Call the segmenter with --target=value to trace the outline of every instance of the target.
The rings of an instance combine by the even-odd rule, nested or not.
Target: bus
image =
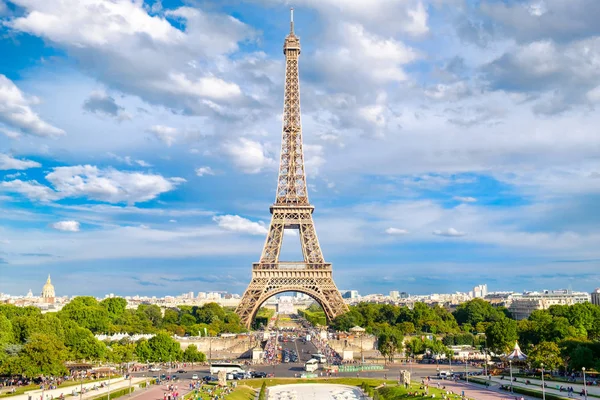
[[[304,367],[305,371],[309,372],[313,372],[317,370],[319,367],[319,361],[313,358],[306,362]]]
[[[326,363],[327,361],[326,356],[322,354],[313,354],[310,356],[314,359],[315,359],[320,363]]]
[[[244,373],[245,371],[242,364],[224,363],[212,363],[210,366],[210,373],[213,374],[217,374],[218,372],[223,370],[227,373]]]

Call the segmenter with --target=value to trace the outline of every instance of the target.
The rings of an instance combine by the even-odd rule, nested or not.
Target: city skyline
[[[340,9],[335,1],[296,4],[296,31],[303,43],[300,77],[308,189],[324,257],[333,264],[337,286],[377,294],[397,290],[413,293],[453,292],[485,282],[498,290],[567,287],[588,292],[600,286],[598,216],[595,211],[600,189],[596,106],[600,102],[599,69],[588,69],[600,52],[596,9],[586,0],[564,9],[559,1],[448,5],[433,1],[381,2]],[[50,6],[43,0],[0,0],[0,53],[4,55],[0,67],[0,293],[26,292],[50,272],[55,282],[68,282],[72,294],[135,293],[173,294],[194,290],[243,292],[264,243],[269,217],[268,206],[273,203],[279,153],[283,75],[282,39],[289,30],[287,1],[257,2],[228,5],[172,1],[144,2],[95,0],[96,6],[73,0]],[[282,259],[299,259],[298,236],[285,235]],[[570,27],[554,23],[558,15],[582,23]]]

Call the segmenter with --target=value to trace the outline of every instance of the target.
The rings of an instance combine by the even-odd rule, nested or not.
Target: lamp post
[[[108,368],[108,387],[107,400],[110,400],[110,380],[111,376],[110,371],[111,373],[110,369],[110,365]]]
[[[80,372],[80,400],[82,399],[83,389],[83,375],[81,370]]]
[[[468,357],[465,361],[465,373],[466,383],[468,383]]]
[[[484,361],[484,373],[487,379],[487,363],[486,350],[484,347],[483,351]]]
[[[541,363],[542,381],[542,390],[543,400],[545,400],[545,393],[544,376],[544,365],[545,364]]]
[[[511,394],[513,391],[513,386],[512,369],[512,360],[509,360],[509,368],[511,388]]]
[[[587,389],[586,380],[585,371],[585,367],[582,367],[583,377],[583,386],[584,396],[585,400],[587,400]]]
[[[132,384],[131,380],[132,376],[131,378],[130,365],[130,364],[128,361],[127,366],[128,373],[129,385],[129,397],[131,397],[131,384]]]

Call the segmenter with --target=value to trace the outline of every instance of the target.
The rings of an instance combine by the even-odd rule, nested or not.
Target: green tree
[[[225,317],[225,312],[222,307],[215,303],[208,303],[201,307],[196,310],[196,317],[198,322],[201,323],[211,324],[213,322],[217,320],[224,321]]]
[[[71,360],[101,360],[105,358],[107,354],[106,345],[97,339],[90,330],[79,326],[74,321],[65,321],[65,340],[64,342],[68,349]]]
[[[588,369],[593,368],[596,357],[594,353],[591,348],[586,345],[580,344],[570,353],[570,357],[568,365],[571,370],[580,371],[583,366]]]
[[[109,318],[113,323],[119,319],[124,313],[127,305],[127,301],[123,298],[117,297],[113,297],[111,298],[107,298],[101,301],[100,304],[102,306],[107,310]]]
[[[560,353],[560,349],[556,343],[552,342],[541,342],[533,347],[528,355],[528,359],[535,368],[540,368],[543,362],[545,370],[555,370],[564,364],[563,360]]]
[[[486,336],[488,348],[490,348],[495,354],[503,354],[508,352],[514,345],[518,337],[517,332],[517,324],[514,320],[504,317],[490,324],[486,330]]]
[[[135,353],[137,358],[140,362],[153,361],[158,361],[158,359],[155,360],[153,357],[152,350],[147,339],[143,338],[136,342]]]
[[[181,360],[182,356],[182,352],[179,343],[174,340],[167,334],[164,333],[160,333],[148,340],[148,344],[151,350],[151,357],[148,359],[155,362],[161,360],[164,362],[169,360],[174,361]]]
[[[365,326],[365,320],[363,316],[359,310],[352,306],[349,311],[335,318],[330,324],[333,328],[339,331],[343,331],[348,332],[351,327],[358,326]]]
[[[80,326],[88,329],[95,334],[109,331],[108,330],[110,321],[107,309],[99,304],[96,299],[90,296],[79,296],[81,297],[76,297],[64,306],[58,314],[61,319],[74,321]]]
[[[402,350],[403,337],[401,333],[397,329],[389,328],[384,330],[379,334],[378,339],[378,349],[383,356],[390,362],[393,362],[395,354]]]
[[[123,343],[119,342],[114,342],[116,343],[111,344],[109,353],[111,360],[116,363],[128,363],[133,361],[136,357],[136,344],[127,342]],[[140,362],[145,363],[148,358],[139,358]]]
[[[199,351],[198,350],[197,346],[193,344],[190,344],[185,350],[183,353],[183,361],[192,363],[192,367],[194,362],[203,362],[207,359],[206,358],[205,354]]]
[[[59,376],[67,373],[64,363],[67,359],[67,350],[63,343],[55,337],[49,335],[38,333],[34,333],[24,347],[15,363],[15,369],[18,369],[20,374],[30,377],[36,377],[42,375]]]
[[[6,345],[14,342],[14,337],[12,325],[11,321],[4,315],[0,313],[0,351]]]

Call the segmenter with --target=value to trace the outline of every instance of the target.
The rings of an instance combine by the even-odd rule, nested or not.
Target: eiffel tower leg
[[[319,271],[285,270],[278,269],[276,270],[254,270],[252,280],[245,293],[236,311],[240,317],[242,323],[249,329],[253,320],[261,305],[270,298],[280,293],[287,292],[300,292],[309,296],[319,303],[323,309],[328,321],[348,311],[348,307],[344,302],[333,280],[331,270]]]

